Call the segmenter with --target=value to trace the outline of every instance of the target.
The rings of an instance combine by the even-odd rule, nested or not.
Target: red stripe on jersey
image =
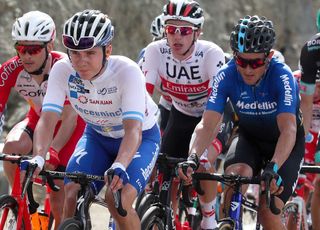
[[[146,83],[146,88],[149,94],[152,95],[153,95],[154,89],[154,85],[149,83]]]

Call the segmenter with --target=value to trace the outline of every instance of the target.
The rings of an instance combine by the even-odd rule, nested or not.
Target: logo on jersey
[[[214,77],[213,81],[213,85],[211,94],[209,98],[209,100],[211,103],[215,103],[216,97],[217,99],[218,91],[218,86],[220,82],[224,79],[225,75],[225,74],[226,73],[222,72],[220,73],[215,77]]]
[[[290,106],[292,105],[293,100],[292,91],[293,91],[290,85],[289,79],[287,74],[283,75],[281,75],[280,78],[281,78],[284,85],[285,95],[284,101],[285,105]]]
[[[98,94],[103,95],[115,93],[117,92],[117,88],[115,85],[114,87],[106,88],[98,89],[97,92]]]
[[[90,93],[90,92],[87,88],[86,90],[83,82],[79,76],[80,75],[76,74],[78,76],[71,75],[69,79],[69,83],[70,95],[71,98],[78,98],[78,93],[83,94]]]
[[[270,114],[275,112],[277,107],[277,103],[275,102],[268,102],[270,101],[262,102],[258,102],[246,103],[243,101],[241,101],[239,100],[236,105],[241,111],[241,113],[251,115],[265,115]]]
[[[97,111],[91,110],[84,108],[79,107],[76,103],[75,108],[76,110],[85,115],[88,115],[96,117],[113,117],[113,118],[122,116],[122,111],[120,107],[118,110],[112,112],[110,111]]]
[[[171,49],[169,48],[160,48],[160,53],[163,54],[171,54]]]
[[[18,91],[22,96],[27,97],[37,97],[41,96],[44,97],[46,93],[45,90],[39,89],[40,90],[34,91],[20,90]]]
[[[170,66],[170,63],[167,62],[166,65],[166,75],[171,78],[174,78],[178,80],[182,78],[184,78],[190,80],[197,80],[201,79],[199,67],[198,65],[194,66],[186,66],[188,67],[183,66],[179,67],[180,66],[174,65]]]
[[[0,87],[4,86],[5,84],[5,82],[9,77],[16,69],[22,65],[22,63],[20,59],[16,59],[11,62],[2,66],[2,71],[0,75]]]
[[[85,96],[84,95],[80,95],[78,98],[78,101],[83,104],[87,104],[87,103],[91,104],[100,105],[110,105],[112,104],[112,100],[97,100],[89,99]]]
[[[20,77],[23,79],[24,79],[28,82],[31,82],[32,78],[28,73],[24,72],[25,73],[22,73]]]

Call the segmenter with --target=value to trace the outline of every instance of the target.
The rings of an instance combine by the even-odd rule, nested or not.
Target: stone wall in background
[[[98,9],[110,16],[115,27],[115,37],[113,43],[113,53],[125,55],[136,61],[139,51],[151,41],[151,36],[149,32],[150,24],[154,17],[161,13],[165,0],[61,0],[39,1],[41,0],[0,0],[0,13],[1,17],[0,24],[0,62],[2,63],[15,54],[11,37],[11,27],[16,17],[20,17],[24,13],[31,10],[40,10],[45,12],[52,16],[56,23],[57,29],[56,50],[64,50],[61,44],[61,32],[64,21],[75,13],[87,8],[91,8]],[[284,52],[286,62],[290,65],[292,69],[296,69],[300,50],[303,44],[310,36],[316,32],[315,17],[315,12],[320,6],[320,0],[225,0],[198,0],[205,12],[205,16],[206,20],[204,26],[203,39],[211,40],[223,48],[226,52],[230,52],[229,43],[229,35],[235,22],[242,16],[256,14],[260,16],[264,15],[273,21],[277,33],[276,48]],[[22,117],[25,111],[25,105],[19,101],[14,94],[10,100],[7,126],[11,127],[16,121]]]

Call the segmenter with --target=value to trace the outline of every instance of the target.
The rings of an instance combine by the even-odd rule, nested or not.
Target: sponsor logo
[[[108,88],[104,88],[97,90],[97,92],[98,94],[103,95],[115,93],[117,92],[117,87],[115,86],[113,87]]]
[[[213,81],[213,85],[211,94],[209,98],[209,100],[211,103],[215,103],[216,97],[217,99],[218,91],[218,86],[221,80],[222,82],[223,78],[224,80],[225,74],[226,73],[222,72],[220,73],[215,77],[214,77]]]
[[[81,108],[77,105],[75,105],[75,109],[81,113],[87,115],[93,116],[96,117],[118,117],[122,115],[122,111],[120,107],[117,111],[112,112],[108,111],[95,111],[87,109]]]
[[[232,203],[231,201],[231,207],[232,211],[238,210],[237,209],[239,206],[239,202],[237,202],[233,201]]]
[[[284,85],[285,95],[284,101],[285,105],[290,106],[292,105],[293,98],[292,93],[292,89],[290,85],[288,76],[286,73],[285,75],[281,75],[280,78],[281,78]]]
[[[18,91],[22,96],[27,97],[40,97],[40,96],[44,97],[46,92],[44,90],[40,89],[36,91],[18,90],[20,91]]]
[[[163,54],[171,54],[171,49],[169,48],[160,48],[160,53]]]
[[[110,105],[112,104],[112,100],[97,100],[89,99],[85,96],[84,95],[80,95],[78,98],[78,101],[83,104],[87,104],[87,103],[91,104],[100,105]]]
[[[198,57],[202,57],[202,59],[204,55],[203,51],[196,51],[195,56]]]
[[[238,101],[236,105],[239,109],[247,109],[253,110],[257,109],[264,110],[271,110],[276,108],[277,104],[276,102],[265,102],[257,103],[259,102],[246,103],[242,101]]]
[[[147,181],[152,172],[152,171],[157,159],[157,156],[156,158],[158,151],[159,153],[159,146],[156,142],[155,144],[155,149],[152,153],[153,157],[152,161],[148,164],[146,168],[143,169],[143,168],[140,169],[145,180],[146,181]]]
[[[0,75],[0,87],[4,86],[5,82],[9,77],[18,67],[22,65],[22,63],[20,59],[16,60],[15,60],[7,64],[2,66],[2,71]]]
[[[176,65],[174,65],[170,66],[170,63],[166,63],[166,75],[171,78],[174,78],[178,80],[182,78],[185,78],[189,80],[196,80],[201,79],[201,77],[198,65],[194,66],[188,66],[188,68],[187,68],[183,66],[179,67]]]

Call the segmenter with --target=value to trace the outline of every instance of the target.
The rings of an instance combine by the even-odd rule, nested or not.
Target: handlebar
[[[125,217],[127,215],[127,211],[123,208],[121,200],[121,193],[122,189],[120,189],[115,192],[112,192],[114,198],[115,204],[115,206],[120,216]],[[113,179],[114,174],[114,170],[113,169],[109,169],[107,174],[108,180],[108,184],[112,184],[111,183]]]
[[[252,177],[243,177],[239,175],[227,175],[215,173],[207,174],[209,173],[195,173],[192,175],[193,179],[193,185],[196,190],[198,194],[203,195],[204,193],[203,189],[202,189],[200,184],[200,180],[213,180],[218,181],[225,184],[231,185],[235,185],[235,186],[240,188],[241,185],[246,184],[259,184],[262,182],[260,181],[265,181],[266,185],[266,197],[267,207],[270,208],[271,212],[276,215],[280,214],[281,210],[280,209],[276,207],[275,202],[274,195],[270,193],[270,182],[272,178]]]

